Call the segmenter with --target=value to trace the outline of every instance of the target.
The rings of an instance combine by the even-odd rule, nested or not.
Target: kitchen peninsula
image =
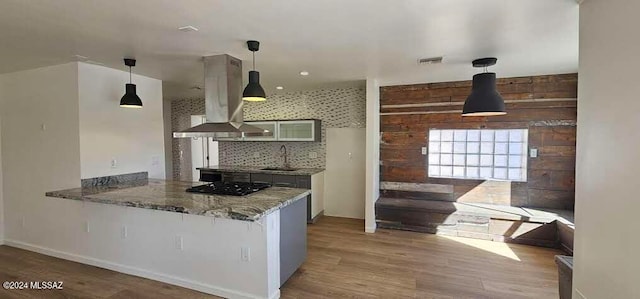
[[[200,172],[200,181],[214,181],[218,180],[238,182],[246,182],[267,184],[279,187],[286,187],[310,189],[312,193],[308,196],[307,205],[307,219],[308,223],[315,223],[324,213],[324,169],[320,168],[295,168],[273,167],[257,166],[235,165],[217,165],[213,166],[197,168]]]
[[[188,193],[184,190],[203,183],[156,180],[144,177],[132,180],[104,179],[94,179],[88,184],[83,180],[84,187],[45,193],[47,197],[69,199],[81,202],[92,210],[88,214],[84,233],[101,242],[91,243],[94,248],[89,248],[86,256],[100,256],[100,260],[93,259],[90,264],[171,283],[229,298],[278,298],[279,288],[303,262],[306,256],[306,221],[307,197],[311,191],[306,189],[282,187],[270,187],[245,196],[213,195]]]

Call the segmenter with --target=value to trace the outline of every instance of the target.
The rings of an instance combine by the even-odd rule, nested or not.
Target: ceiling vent
[[[438,57],[424,58],[418,59],[418,64],[422,65],[429,64],[438,64],[442,63],[443,59],[443,57],[442,56]]]

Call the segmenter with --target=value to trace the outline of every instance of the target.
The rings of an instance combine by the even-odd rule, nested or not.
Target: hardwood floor
[[[307,261],[282,288],[282,298],[520,298],[557,298],[557,273],[553,258],[559,251],[550,249],[485,241],[392,230],[379,230],[374,234],[364,234],[363,229],[364,221],[340,218],[323,217],[314,225],[309,226],[308,255]],[[9,247],[0,245],[0,280],[4,282],[21,280],[64,281],[64,289],[48,291],[6,290],[0,288],[0,298],[218,298],[209,295],[179,287]]]
[[[308,255],[307,261],[282,288],[282,298],[334,298],[338,297],[359,298],[536,298],[558,298],[557,272],[553,256],[562,252],[552,249],[501,243],[472,239],[447,237],[404,231],[379,229],[375,234],[363,233],[364,221],[350,219],[323,217],[315,225],[309,226]]]

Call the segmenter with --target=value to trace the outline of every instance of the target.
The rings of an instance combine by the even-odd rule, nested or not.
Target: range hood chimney
[[[174,138],[195,138],[199,137],[214,138],[234,138],[248,136],[273,136],[273,132],[267,131],[263,129],[243,123],[242,77],[242,61],[229,55],[224,54],[220,55],[204,57],[204,81],[205,97],[206,123],[181,131],[172,133]]]

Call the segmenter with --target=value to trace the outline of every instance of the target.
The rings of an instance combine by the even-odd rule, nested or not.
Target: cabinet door
[[[264,130],[267,130],[273,133],[273,136],[248,136],[244,137],[245,142],[246,141],[276,141],[278,136],[278,131],[277,133],[278,128],[277,123],[276,121],[267,121],[263,122],[245,122],[246,124],[254,126],[260,128]]]
[[[271,174],[256,173],[252,173],[254,174],[251,174],[251,182],[254,183],[262,183],[273,184],[273,179]]]
[[[250,182],[250,174],[248,173],[223,173],[222,177],[224,182]]]
[[[273,186],[297,188],[296,176],[288,175],[273,175]]]
[[[311,177],[309,176],[297,176],[296,180],[297,182],[297,187],[300,188],[307,189],[311,189]]]
[[[223,173],[214,171],[202,170],[200,170],[200,181],[205,182],[214,182],[223,181]]]
[[[316,120],[296,120],[294,121],[278,121],[278,140],[283,141],[317,141],[318,136],[316,136]]]

